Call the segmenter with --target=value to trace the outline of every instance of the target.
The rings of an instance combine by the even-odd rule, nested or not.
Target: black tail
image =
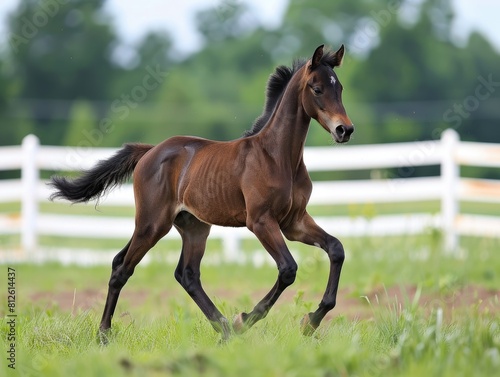
[[[83,175],[73,180],[69,180],[63,177],[52,177],[50,185],[54,187],[57,191],[50,196],[50,201],[59,198],[63,198],[75,203],[82,202],[87,202],[93,199],[98,199],[105,194],[105,192],[125,182],[131,175],[136,165],[146,152],[153,148],[153,145],[141,144],[126,144],[118,152],[109,159],[100,161],[94,168],[83,172]]]

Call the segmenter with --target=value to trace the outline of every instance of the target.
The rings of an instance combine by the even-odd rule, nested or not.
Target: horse
[[[306,209],[312,189],[312,183],[303,160],[304,146],[311,119],[315,119],[332,137],[336,143],[347,143],[355,128],[347,115],[341,97],[343,88],[334,69],[341,64],[344,54],[344,44],[335,52],[320,45],[311,58],[294,61],[292,67],[278,66],[268,80],[264,112],[241,138],[229,141],[215,141],[191,136],[174,136],[156,145],[133,143],[126,144],[109,159],[99,161],[94,167],[72,180],[53,176],[50,183],[56,190],[49,199],[63,198],[75,203],[98,199],[109,190],[127,180],[132,174],[136,211],[134,232],[125,247],[114,257],[105,305],[98,333],[105,335],[111,330],[111,323],[120,292],[146,253],[174,226],[181,235],[182,245],[179,261],[174,274],[177,281],[196,303],[217,332],[226,340],[234,333],[241,333],[266,316],[283,291],[294,282],[298,267],[284,240],[296,241],[322,248],[329,256],[330,270],[326,290],[317,310],[306,314],[301,320],[300,327],[304,335],[312,335],[326,314],[335,307],[339,280],[345,255],[342,243],[317,225]],[[231,324],[217,308],[203,289],[200,278],[200,266],[212,225],[231,227],[247,227],[257,238],[276,263],[278,271],[276,283],[251,312],[237,314]]]

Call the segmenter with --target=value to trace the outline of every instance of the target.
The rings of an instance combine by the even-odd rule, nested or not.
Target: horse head
[[[315,51],[311,59],[308,61],[304,71],[302,90],[302,104],[307,114],[319,122],[324,129],[331,134],[335,141],[339,143],[344,143],[349,141],[350,137],[354,130],[354,126],[348,116],[342,103],[342,86],[333,68],[340,66],[342,62],[344,54],[344,48],[343,44],[336,52],[327,51],[325,54],[323,45],[320,45]]]

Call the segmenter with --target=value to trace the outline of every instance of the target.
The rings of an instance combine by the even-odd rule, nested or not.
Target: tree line
[[[105,0],[21,0],[18,7],[9,17],[8,47],[0,57],[0,145],[18,144],[26,133],[35,133],[45,145],[119,146],[126,141],[157,143],[175,134],[188,134],[222,140],[240,137],[260,113],[265,101],[265,84],[270,73],[280,64],[290,65],[295,57],[309,57],[317,46],[324,43],[335,49],[344,42],[348,55],[337,73],[345,89],[343,101],[349,115],[357,127],[352,142],[362,144],[437,139],[445,128],[455,128],[464,140],[500,142],[498,105],[500,80],[497,52],[483,35],[474,32],[462,46],[453,39],[452,27],[455,16],[449,0],[426,0],[420,3],[396,0],[383,4],[375,0],[356,2],[341,0],[335,2],[290,0],[280,26],[272,29],[264,27],[245,4],[237,0],[225,0],[212,9],[201,11],[196,15],[196,26],[204,40],[202,48],[186,57],[179,54],[170,35],[152,31],[135,46],[124,45],[104,7]],[[313,124],[307,141],[309,145],[329,145],[329,136]]]

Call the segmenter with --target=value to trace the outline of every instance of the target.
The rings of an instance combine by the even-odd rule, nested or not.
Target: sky
[[[175,45],[180,52],[188,53],[197,50],[201,45],[201,40],[194,27],[194,15],[197,10],[218,6],[222,9],[233,1],[242,1],[248,4],[255,15],[265,27],[271,28],[278,27],[286,9],[288,0],[178,0],[173,5],[171,1],[159,0],[125,1],[121,0],[107,0],[106,8],[113,18],[120,37],[125,44],[135,44],[150,30],[167,30],[174,38]],[[454,5],[458,16],[455,22],[455,33],[458,41],[465,41],[471,30],[477,30],[486,35],[498,51],[500,51],[500,23],[498,19],[500,15],[500,0],[453,0]],[[5,47],[8,37],[6,18],[9,12],[17,7],[19,0],[0,0],[0,47]]]

